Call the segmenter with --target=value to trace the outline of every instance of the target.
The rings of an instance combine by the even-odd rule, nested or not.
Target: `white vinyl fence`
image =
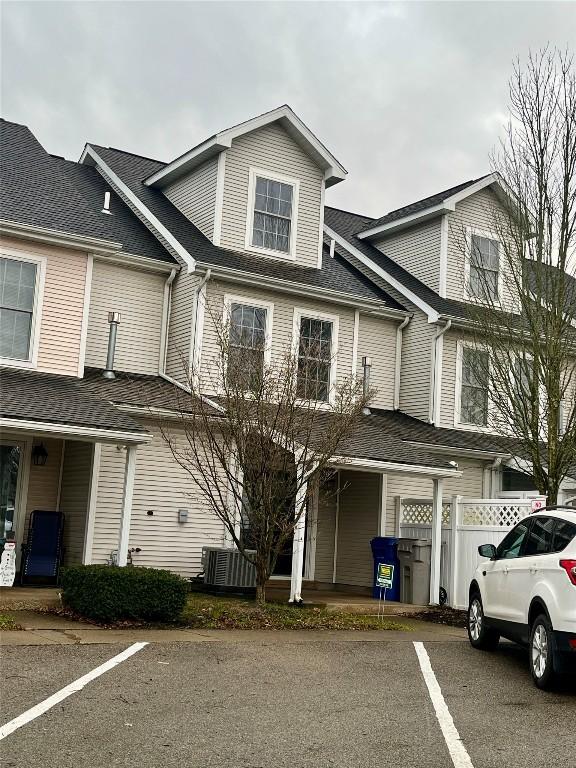
[[[475,569],[481,559],[478,553],[478,545],[492,543],[497,546],[510,529],[531,512],[533,500],[513,499],[475,499],[456,496],[443,501],[442,525],[441,584],[448,593],[447,605],[462,609],[467,607],[469,585]],[[404,538],[431,539],[432,525],[432,500],[396,496],[397,536]]]

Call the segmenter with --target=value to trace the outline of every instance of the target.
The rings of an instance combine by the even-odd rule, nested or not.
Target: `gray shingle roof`
[[[106,148],[96,145],[90,145],[122,181],[163,224],[181,244],[199,263],[209,266],[238,270],[254,275],[281,279],[288,282],[342,292],[354,297],[380,301],[390,308],[403,309],[398,303],[340,257],[332,259],[324,250],[322,269],[308,268],[284,262],[261,258],[217,247],[196,228],[159,190],[147,186],[142,182],[165,165],[160,162],[115,149]]]
[[[0,372],[0,415],[4,418],[46,423],[64,424],[72,426],[147,434],[145,428],[113,406],[106,400],[87,390],[84,381],[76,378],[14,369],[2,368]]]
[[[134,254],[172,262],[172,257],[138,220],[126,205],[116,195],[112,195],[113,217],[101,213],[105,191],[111,189],[95,170],[48,154],[27,127],[0,119],[0,219],[48,229],[72,235],[96,238],[114,243],[121,243],[124,251]]]
[[[460,184],[394,210],[377,219],[372,219],[365,228],[369,229],[395,221],[436,206],[439,205],[453,195],[475,184],[490,174],[489,174],[464,182]]]
[[[374,221],[367,217],[326,206],[325,211],[325,223],[329,227],[407,288],[439,313],[447,316],[466,319],[468,315],[465,303],[443,298],[415,277],[396,262],[369,242],[358,238],[356,233],[371,226]],[[341,249],[336,244],[336,249],[344,258],[348,257],[345,250]]]

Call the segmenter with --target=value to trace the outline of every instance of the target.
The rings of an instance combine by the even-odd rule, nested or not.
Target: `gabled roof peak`
[[[288,105],[284,104],[272,110],[226,129],[215,134],[166,165],[145,180],[147,186],[163,187],[229,148],[234,139],[270,124],[278,122],[316,163],[324,170],[326,186],[331,186],[346,178],[347,171]]]

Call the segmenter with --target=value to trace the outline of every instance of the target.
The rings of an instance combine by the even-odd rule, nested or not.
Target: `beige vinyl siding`
[[[210,239],[213,239],[218,163],[217,157],[204,163],[188,175],[167,186],[163,191],[170,201]]]
[[[316,313],[324,313],[337,316],[339,321],[337,359],[337,377],[339,381],[351,376],[354,327],[354,310],[346,307],[339,307],[334,304],[281,293],[222,282],[209,281],[202,350],[202,378],[207,389],[215,385],[213,372],[219,356],[218,339],[214,323],[222,322],[224,307],[224,295],[229,294],[240,297],[248,303],[253,299],[273,303],[272,336],[272,362],[281,360],[283,355],[292,346],[295,308],[310,312],[311,317]]]
[[[336,583],[364,587],[371,587],[373,578],[373,562],[370,545],[371,538],[378,535],[379,512],[381,493],[381,475],[376,473],[351,472],[346,470],[341,472],[341,489],[339,499],[338,532]]]
[[[439,426],[449,428],[453,428],[458,425],[455,424],[456,391],[457,369],[457,355],[458,341],[461,337],[457,334],[449,332],[443,336],[442,377],[442,385],[440,401],[440,421]]]
[[[158,373],[164,290],[166,275],[131,269],[118,265],[94,260],[85,363],[89,366],[105,367],[109,334],[108,311],[117,311],[121,313],[121,322],[118,329],[115,360],[115,368],[122,371],[147,374]]]
[[[428,421],[430,404],[431,388],[431,353],[435,327],[427,322],[426,316],[419,311],[415,311],[414,315],[407,327],[403,330],[400,390],[400,410],[416,418]]]
[[[394,407],[394,393],[396,334],[398,323],[375,316],[360,314],[356,366],[356,375],[361,379],[363,375],[362,362],[362,356],[371,356],[372,364],[370,375],[370,384],[376,391],[371,403],[374,407],[390,409]]]
[[[406,229],[373,243],[376,247],[425,284],[435,291],[439,291],[440,253],[441,229],[440,216],[423,224]]]
[[[84,537],[87,515],[93,452],[93,443],[74,441],[65,441],[60,504],[60,509],[65,514],[64,533],[64,564],[82,563],[84,544]]]
[[[87,270],[87,254],[75,250],[27,242],[13,238],[3,238],[0,246],[17,251],[24,257],[28,254],[46,258],[46,269],[42,305],[37,370],[56,374],[77,376],[80,352],[85,285]]]
[[[246,250],[245,238],[248,213],[249,171],[251,167],[273,174],[278,174],[299,180],[299,196],[297,220],[296,263],[311,267],[317,267],[320,242],[320,221],[322,200],[323,172],[279,124],[272,124],[233,140],[231,148],[226,151],[225,175],[222,216],[221,246],[237,250]],[[285,258],[280,252],[278,258]]]
[[[45,466],[37,466],[30,462],[25,518],[23,530],[23,536],[24,542],[27,537],[30,513],[34,510],[54,511],[58,509],[58,500],[63,441],[58,439],[44,438],[33,441],[33,446],[42,443],[46,449],[48,454]]]
[[[315,561],[315,571],[313,575],[314,581],[332,583],[334,564],[334,547],[336,526],[337,494],[337,477],[335,473],[328,481],[321,485],[318,498]]]
[[[166,362],[166,374],[180,381],[186,381],[190,352],[192,319],[194,310],[194,290],[200,279],[195,275],[190,275],[182,272],[177,275],[172,285],[170,316],[168,334]]]
[[[140,547],[142,551],[134,556],[134,564],[168,569],[187,577],[195,576],[202,570],[201,561],[202,545],[222,546],[224,539],[223,525],[210,510],[187,473],[174,460],[169,448],[151,423],[144,425],[155,434],[153,442],[138,447],[129,547]],[[102,445],[94,530],[93,563],[105,563],[113,550],[117,550],[126,452],[113,446]],[[178,512],[180,508],[188,509],[188,523],[178,523]],[[175,424],[171,433],[184,444],[184,436]]]
[[[447,286],[446,297],[458,300],[465,300],[465,266],[468,246],[467,239],[468,227],[489,233],[494,232],[495,226],[494,219],[500,214],[502,210],[493,192],[488,189],[484,189],[458,203],[454,212],[448,214],[448,248],[447,271]],[[505,308],[512,309],[511,303],[510,280],[504,276],[502,286],[502,294],[501,299]],[[505,263],[501,257],[501,269],[505,268]]]

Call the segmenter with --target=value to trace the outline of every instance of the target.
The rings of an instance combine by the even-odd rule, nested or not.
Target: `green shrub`
[[[106,623],[124,620],[167,622],[179,619],[186,602],[188,585],[184,579],[168,571],[141,567],[121,567],[102,565],[80,565],[62,569],[62,600],[65,605],[82,616]]]

